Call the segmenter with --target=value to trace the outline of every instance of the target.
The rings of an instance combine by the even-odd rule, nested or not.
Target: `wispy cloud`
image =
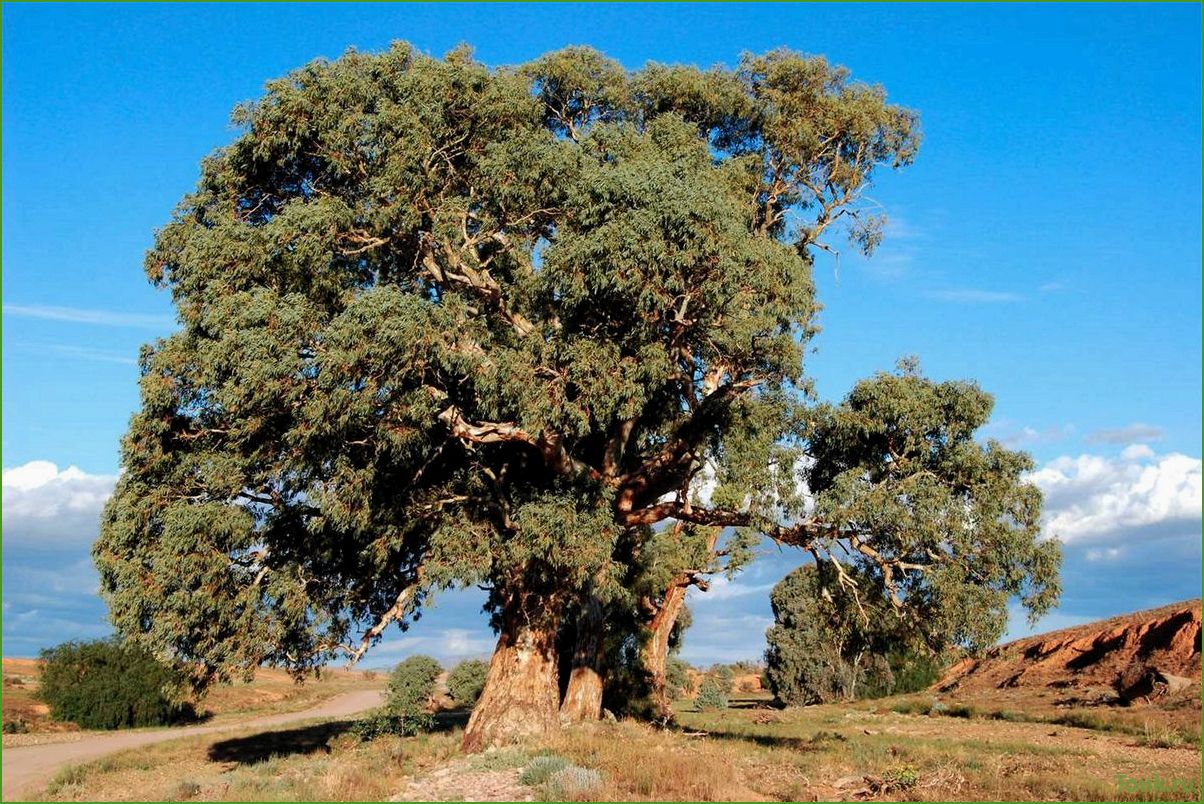
[[[4,303],[3,314],[9,316],[105,326],[156,329],[171,329],[176,324],[170,316],[154,314],[43,305],[25,305]]]
[[[1165,437],[1165,431],[1163,427],[1137,422],[1124,427],[1111,429],[1102,429],[1094,431],[1087,436],[1086,440],[1090,443],[1129,444],[1159,441]]]
[[[942,301],[957,303],[1015,303],[1023,300],[1023,296],[1013,292],[995,291],[967,288],[930,291],[927,295],[932,298]]]
[[[92,362],[112,363],[124,365],[137,365],[138,360],[131,355],[86,347],[64,344],[29,343],[20,345],[34,351],[55,353],[64,357]]]

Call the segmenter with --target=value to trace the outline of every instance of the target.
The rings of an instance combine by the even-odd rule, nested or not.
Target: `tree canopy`
[[[917,116],[823,59],[783,50],[743,57],[736,69],[656,65],[631,72],[591,49],[569,48],[516,67],[489,69],[462,47],[437,60],[400,43],[383,52],[316,61],[268,85],[265,96],[236,110],[237,140],[203,160],[198,188],[184,198],[146,256],[147,276],[172,292],[182,328],[143,350],[140,406],[123,443],[124,471],[93,549],[118,630],[194,664],[199,684],[269,662],[304,671],[340,655],[358,659],[391,624],[409,625],[428,596],[446,587],[479,583],[487,588],[500,644],[466,740],[478,746],[498,735],[473,726],[512,711],[511,725],[553,723],[556,628],[586,590],[604,601],[621,595],[644,546],[670,523],[767,535],[832,562],[851,548],[898,601],[959,639],[986,633],[958,613],[1025,588],[1030,609],[1043,609],[1053,592],[1044,550],[1034,548],[1039,494],[1013,487],[1024,460],[996,447],[978,451],[970,437],[991,406],[986,395],[869,383],[838,408],[810,406],[802,361],[818,307],[810,270],[815,249],[833,249],[838,229],[858,248],[873,250],[883,222],[863,196],[876,168],[906,166],[919,147]],[[946,412],[963,426],[930,432],[928,418]],[[798,475],[809,470],[814,505]],[[539,683],[516,680],[538,666]]]

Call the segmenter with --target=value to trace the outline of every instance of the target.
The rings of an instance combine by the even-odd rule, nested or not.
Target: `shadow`
[[[745,743],[765,747],[783,748],[803,752],[819,750],[825,742],[832,740],[842,742],[848,739],[837,733],[828,731],[820,731],[809,738],[786,736],[778,736],[756,733],[750,733],[722,730],[694,730],[675,723],[667,727],[668,731],[676,732],[688,737],[701,736],[711,739]]]
[[[746,699],[730,699],[727,709],[746,709],[777,710],[784,707],[775,705],[772,699],[750,698]]]
[[[707,736],[714,739],[741,742],[762,747],[782,748],[802,752],[819,750],[823,740],[809,739],[798,737],[775,736],[760,734],[744,734],[732,732],[708,732]]]
[[[471,714],[471,710],[460,709],[456,710],[444,710],[433,713],[434,725],[430,731],[433,733],[448,732],[466,726]]]
[[[353,725],[354,721],[338,721],[291,729],[265,732],[250,736],[219,741],[210,746],[207,757],[213,762],[234,762],[240,764],[254,764],[263,762],[275,756],[322,753],[331,753],[330,743],[334,738],[347,732]]]

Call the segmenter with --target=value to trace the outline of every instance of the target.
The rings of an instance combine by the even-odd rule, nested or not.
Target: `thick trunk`
[[[575,644],[572,659],[572,666],[560,712],[562,720],[575,723],[601,718],[604,681],[604,618],[602,604],[593,594],[587,596],[576,622]]]
[[[652,698],[661,716],[668,717],[671,713],[666,688],[666,671],[670,637],[685,600],[687,588],[685,584],[674,584],[667,589],[662,603],[653,616],[649,624],[651,637],[644,647],[643,656],[644,666],[650,677]]]
[[[502,630],[490,664],[484,689],[473,710],[464,734],[462,746],[466,752],[478,752],[490,747],[512,743],[527,737],[545,734],[559,728],[556,641],[556,624],[545,601],[532,600],[529,596],[524,603],[508,603],[502,612]]]

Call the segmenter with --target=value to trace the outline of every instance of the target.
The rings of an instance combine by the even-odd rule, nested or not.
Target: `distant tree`
[[[195,714],[192,706],[185,698],[188,688],[186,675],[160,661],[140,647],[111,640],[67,642],[41,652],[42,667],[38,695],[47,704],[54,719],[75,724],[87,729],[111,729],[171,724],[192,718]]]
[[[454,667],[449,675],[447,683],[450,695],[457,706],[470,707],[475,704],[483,689],[488,671],[488,664],[480,660],[474,659],[462,661]]]
[[[708,674],[702,682],[695,698],[695,706],[698,711],[705,711],[715,709],[725,709],[729,702],[729,687],[714,674]]]
[[[725,664],[717,664],[712,669],[712,674],[727,693],[731,693],[735,674],[731,665]]]
[[[385,708],[390,713],[401,715],[419,714],[426,711],[434,695],[438,677],[444,670],[435,658],[424,655],[415,655],[407,658],[398,664],[391,673],[387,688]]]
[[[815,563],[790,573],[770,594],[775,616],[766,657],[770,687],[782,701],[797,703],[852,696],[869,672],[880,674],[879,686],[890,684],[890,653],[898,660],[923,646],[931,654],[954,646],[978,651],[997,640],[1007,624],[1007,601],[1017,594],[1031,615],[1047,610],[1059,593],[1060,551],[1056,540],[1039,538],[1041,493],[1023,478],[1033,467],[1030,457],[990,441],[981,445],[973,436],[989,417],[993,399],[969,382],[935,382],[922,376],[914,361],[902,361],[896,374],[881,373],[859,383],[840,405],[818,405],[811,413],[807,439],[812,463],[805,475],[812,502],[811,519],[829,523],[842,551],[811,551]]]
[[[692,686],[691,667],[689,663],[677,656],[670,656],[667,662],[665,692],[670,701],[681,698],[689,692]]]
[[[817,458],[837,490],[812,516],[794,474],[806,464],[812,419],[802,361],[818,307],[811,272],[815,251],[835,248],[837,231],[866,252],[882,237],[882,219],[864,196],[876,169],[910,164],[920,142],[916,115],[827,61],[783,50],[743,57],[735,69],[650,65],[633,73],[593,50],[571,47],[518,67],[489,69],[460,47],[438,60],[400,43],[383,52],[316,61],[268,85],[265,96],[236,110],[237,139],[202,161],[200,181],[157,235],[144,263],[151,281],[171,291],[182,328],[142,352],[141,405],[123,442],[123,471],[93,550],[118,631],[195,667],[197,686],[269,663],[305,673],[339,655],[358,661],[391,625],[408,626],[430,595],[448,587],[483,584],[498,639],[487,682],[463,736],[469,751],[557,728],[561,720],[598,717],[605,686],[606,645],[671,631],[686,588],[730,564],[719,530],[750,546],[764,535],[832,560],[850,550],[876,565],[886,584],[957,629],[956,613],[1026,584],[1030,551],[1011,536],[973,525],[971,539],[950,530],[952,515],[928,506],[932,526],[900,542],[898,487],[932,488],[908,463],[891,464],[890,432],[846,455],[840,440],[820,439]],[[694,562],[662,567],[664,585],[634,607],[625,584],[645,562],[647,543],[663,535],[712,545]],[[567,688],[559,695],[559,643],[568,620],[575,620]],[[606,623],[610,612],[639,612],[643,621],[623,635]],[[1050,597],[1035,592],[1023,601],[1038,610]]]

